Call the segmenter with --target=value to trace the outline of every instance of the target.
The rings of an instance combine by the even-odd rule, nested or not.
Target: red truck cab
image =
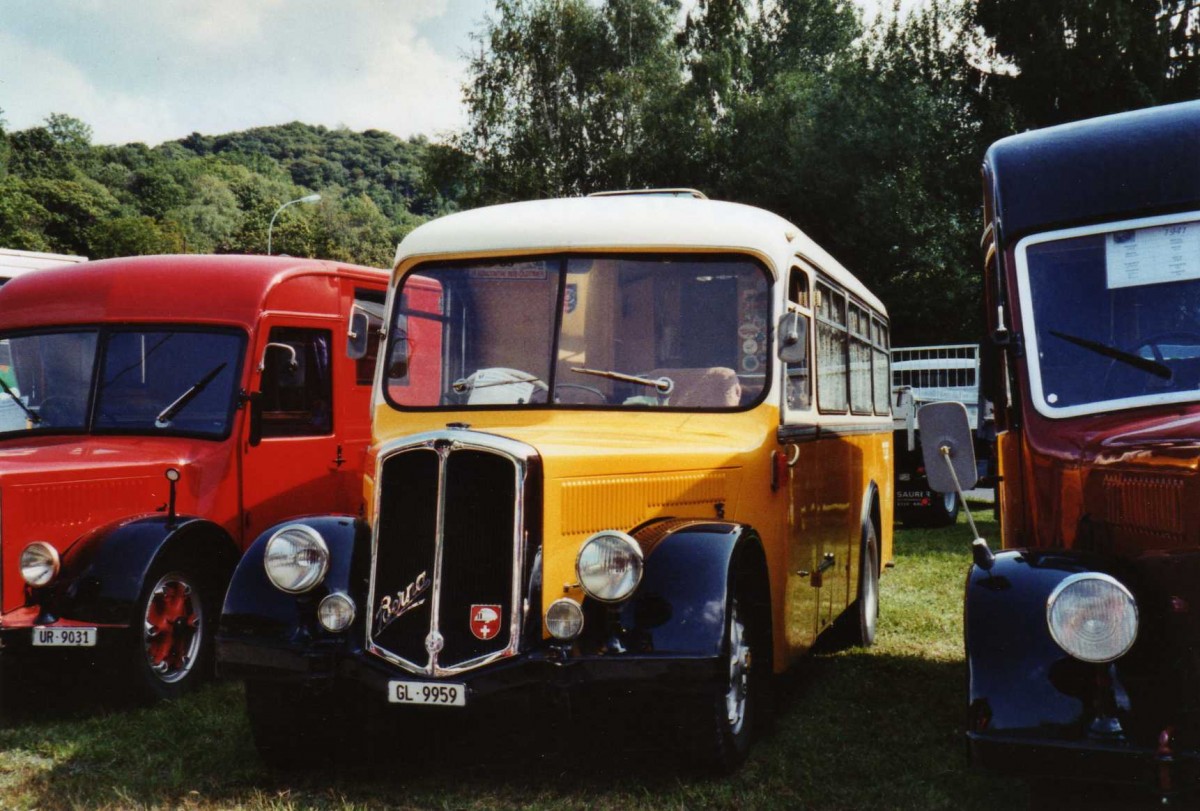
[[[374,269],[308,259],[232,256],[162,256],[105,260],[21,276],[0,291],[0,344],[11,359],[11,375],[0,384],[0,675],[6,700],[18,695],[27,670],[48,660],[113,665],[145,697],[171,697],[198,682],[210,669],[213,630],[229,575],[245,547],[268,526],[304,513],[358,513],[362,506],[362,465],[370,430],[370,398],[388,274]]]

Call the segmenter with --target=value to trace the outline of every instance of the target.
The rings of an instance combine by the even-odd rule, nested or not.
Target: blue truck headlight
[[[329,551],[321,535],[315,530],[303,524],[289,524],[277,530],[267,542],[264,554],[264,567],[269,580],[282,591],[293,594],[308,592],[323,580],[329,565]]]
[[[620,531],[604,531],[593,535],[584,542],[577,557],[576,569],[580,584],[588,596],[603,602],[618,602],[629,597],[640,583],[643,571],[643,555],[640,547],[632,537]]]
[[[318,606],[318,619],[321,625],[327,630],[335,633],[343,631],[351,625],[355,616],[355,603],[346,595],[335,591],[323,598]]]
[[[1102,573],[1089,572],[1070,575],[1056,587],[1047,600],[1047,620],[1050,632],[1056,643],[1070,655],[1085,662],[1100,663],[1112,661],[1125,654],[1135,642],[1138,629],[1138,614],[1136,601],[1128,589],[1113,577]]]

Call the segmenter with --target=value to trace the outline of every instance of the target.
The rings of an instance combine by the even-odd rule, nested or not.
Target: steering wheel
[[[556,382],[555,386],[556,394],[556,402],[562,403],[557,398],[557,392],[562,389],[568,389],[586,392],[598,398],[600,403],[605,404],[608,402],[607,396],[600,390],[594,387],[581,384],[560,382]],[[584,404],[582,403],[570,403],[573,404]]]
[[[70,418],[77,410],[76,403],[68,398],[60,396],[52,396],[44,399],[36,412],[45,426],[64,426],[69,424]]]

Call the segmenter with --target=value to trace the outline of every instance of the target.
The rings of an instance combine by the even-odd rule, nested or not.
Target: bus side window
[[[808,338],[810,323],[810,317],[798,308],[809,308],[810,301],[808,275],[801,269],[793,267],[790,272],[788,287],[788,309],[799,314],[804,326],[804,356],[800,361],[786,364],[786,395],[788,408],[810,410],[812,403],[811,367],[808,349]]]

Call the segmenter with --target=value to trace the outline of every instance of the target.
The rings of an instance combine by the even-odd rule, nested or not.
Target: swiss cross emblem
[[[486,641],[493,638],[499,633],[501,614],[501,605],[472,605],[470,609],[470,628],[473,635],[478,639]]]

